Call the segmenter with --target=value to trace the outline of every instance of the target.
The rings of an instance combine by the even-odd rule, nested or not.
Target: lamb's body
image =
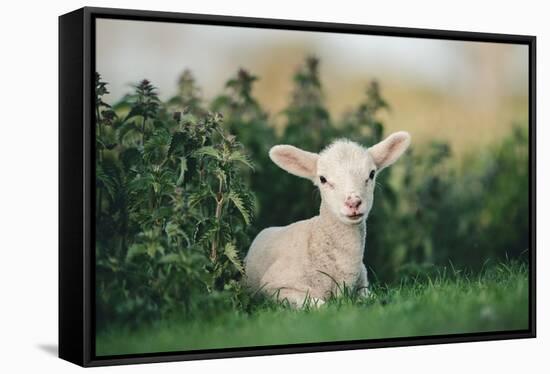
[[[252,290],[258,290],[299,307],[309,298],[318,305],[345,286],[357,289],[365,296],[368,292],[367,272],[363,262],[366,232],[366,219],[372,206],[375,176],[380,170],[394,162],[408,147],[411,138],[406,132],[394,134],[376,145],[368,149],[356,143],[344,140],[334,142],[319,154],[304,151],[288,145],[274,146],[269,153],[274,162],[289,173],[309,179],[319,187],[322,199],[319,216],[282,227],[273,227],[263,230],[254,240],[245,259],[245,268],[247,283]]]
[[[300,306],[307,295],[317,302],[338,291],[337,281],[340,286],[356,287],[366,292],[367,282],[367,274],[363,261],[366,227],[365,221],[357,225],[348,225],[336,219],[322,203],[319,215],[307,220],[300,221],[284,227],[272,227],[264,230],[254,239],[245,261],[248,284],[252,289],[262,289],[266,294],[277,295],[281,299],[286,299],[295,306]]]

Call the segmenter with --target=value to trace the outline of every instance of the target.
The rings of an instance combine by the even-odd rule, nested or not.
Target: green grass
[[[367,299],[357,299],[349,295],[333,299],[321,307],[302,310],[294,310],[265,301],[250,313],[233,310],[221,310],[214,318],[189,320],[175,318],[158,322],[136,329],[112,326],[98,333],[96,340],[96,355],[110,355],[270,345],[385,338],[512,330],[523,330],[528,328],[528,270],[526,265],[506,265],[502,264],[473,277],[456,273],[448,274],[444,271],[432,276],[423,275],[404,281],[399,285],[390,287],[373,287],[371,296]]]

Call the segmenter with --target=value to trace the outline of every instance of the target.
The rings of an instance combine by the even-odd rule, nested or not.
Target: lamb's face
[[[335,141],[319,154],[308,152],[289,145],[276,145],[270,151],[270,157],[280,167],[292,174],[312,180],[320,189],[322,198],[333,214],[341,221],[347,224],[357,224],[363,222],[372,208],[375,180],[378,173],[384,168],[390,165],[398,159],[410,145],[410,135],[405,132],[397,132],[368,149],[356,143],[346,140]]]
[[[314,182],[319,188],[322,198],[333,214],[341,221],[347,224],[357,224],[366,219],[372,207],[377,167],[372,157],[367,149],[355,143],[347,141],[337,141],[320,153],[317,163],[317,174]]]

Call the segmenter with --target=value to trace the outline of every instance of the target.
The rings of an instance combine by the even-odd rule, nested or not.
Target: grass
[[[354,340],[513,330],[523,330],[528,328],[528,267],[523,264],[502,264],[473,277],[453,271],[451,275],[444,270],[434,275],[421,275],[405,280],[399,285],[391,287],[373,286],[370,298],[359,299],[349,294],[330,300],[320,308],[307,308],[303,310],[293,310],[282,305],[264,301],[250,313],[233,310],[220,311],[215,317],[190,320],[176,318],[161,321],[136,329],[125,327],[112,327],[98,333],[96,340],[96,355],[111,355],[162,352],[221,348]]]

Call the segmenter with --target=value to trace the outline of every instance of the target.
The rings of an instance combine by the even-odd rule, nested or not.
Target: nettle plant
[[[202,109],[199,101],[184,95],[195,95],[196,91],[190,87],[180,87],[180,93],[166,105],[159,100],[155,87],[145,79],[136,86],[132,95],[127,96],[117,105],[111,106],[102,99],[107,92],[107,84],[96,74],[96,246],[98,323],[131,315],[136,323],[143,318],[158,318],[160,313],[189,311],[203,302],[212,302],[216,297],[205,298],[204,295],[215,295],[229,289],[240,288],[238,281],[243,271],[240,252],[246,249],[249,243],[245,230],[250,223],[253,207],[253,195],[242,182],[242,172],[253,167],[239,142],[223,128],[223,116]],[[187,72],[179,85],[194,85]]]

